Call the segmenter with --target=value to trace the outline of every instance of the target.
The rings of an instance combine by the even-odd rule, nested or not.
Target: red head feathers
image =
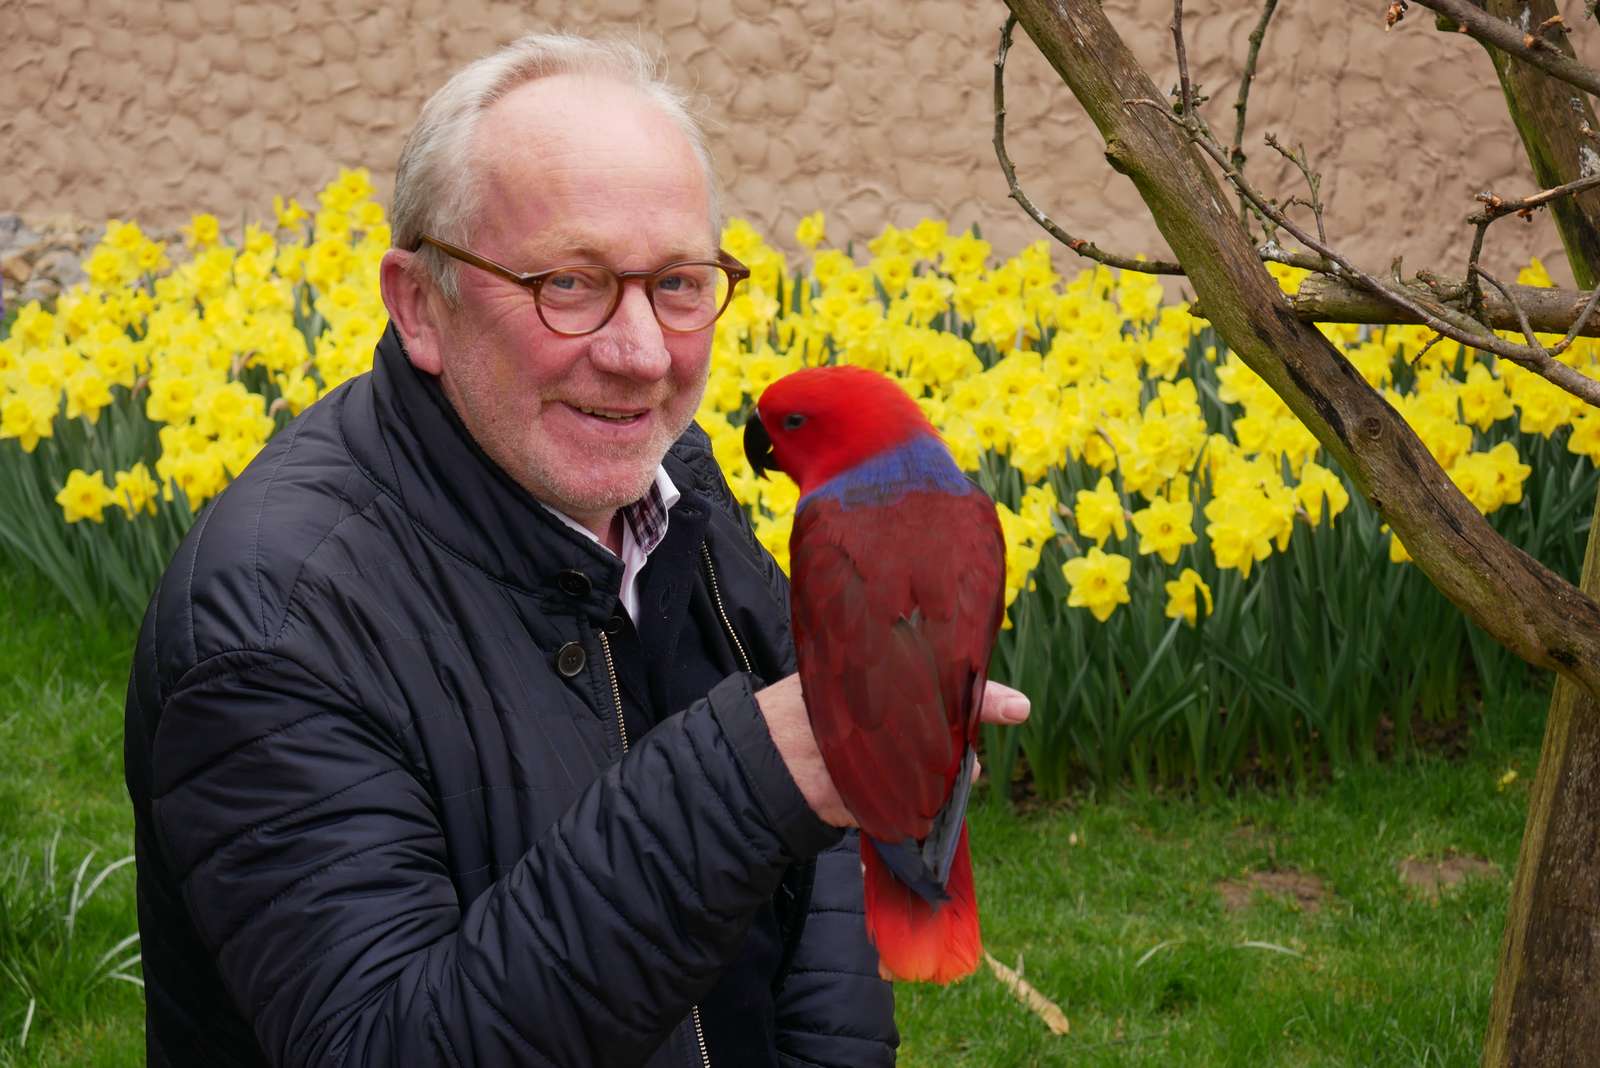
[[[774,466],[794,479],[804,495],[842,470],[924,433],[937,438],[937,433],[917,403],[889,377],[864,368],[845,365],[806,368],[774,382],[757,401],[757,411],[745,424],[745,450],[757,475]]]

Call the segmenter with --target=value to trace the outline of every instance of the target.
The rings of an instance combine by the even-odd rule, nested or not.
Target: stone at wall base
[[[57,215],[31,225],[15,212],[0,212],[0,308],[12,309],[36,300],[43,302],[55,299],[63,290],[84,280],[82,261],[86,253],[100,238],[104,227],[80,221],[65,215]]]

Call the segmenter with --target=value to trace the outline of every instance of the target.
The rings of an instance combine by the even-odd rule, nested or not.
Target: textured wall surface
[[[30,216],[130,217],[169,226],[202,209],[229,223],[267,213],[274,192],[307,197],[345,165],[366,165],[386,198],[401,142],[422,102],[456,67],[525,31],[549,28],[632,33],[663,45],[674,77],[701,95],[730,207],[785,243],[800,215],[823,208],[835,243],[934,213],[962,226],[976,221],[1004,253],[1041,234],[1009,200],[992,149],[991,74],[1004,5],[997,0],[456,0],[237,2],[230,0],[0,0],[0,82],[8,88],[0,120],[0,207]],[[1273,22],[1252,99],[1249,148],[1256,180],[1285,197],[1300,190],[1297,177],[1260,142],[1267,130],[1307,146],[1324,174],[1330,232],[1372,268],[1402,253],[1408,269],[1434,264],[1460,272],[1474,192],[1531,193],[1532,179],[1487,59],[1469,38],[1436,32],[1422,8],[1386,35],[1379,0],[1336,0],[1331,4],[1284,3]],[[1122,251],[1161,254],[1160,240],[1131,183],[1106,167],[1101,139],[1035,48],[1020,34],[1008,68],[1008,143],[1029,194],[1071,231]],[[1240,0],[1197,0],[1188,7],[1189,51],[1214,127],[1231,133],[1233,98],[1257,4]],[[1175,82],[1167,0],[1104,0],[1123,35],[1163,90]],[[1533,253],[1560,260],[1554,228],[1544,219],[1498,223],[1485,264],[1511,271]],[[1562,4],[1584,55],[1597,29],[1573,0]]]

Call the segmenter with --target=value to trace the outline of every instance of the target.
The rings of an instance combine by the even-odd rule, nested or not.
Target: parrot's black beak
[[[755,474],[759,477],[766,477],[766,471],[777,467],[772,447],[772,441],[757,412],[752,411],[744,426],[744,452]]]

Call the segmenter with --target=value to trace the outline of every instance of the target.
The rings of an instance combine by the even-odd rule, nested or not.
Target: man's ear
[[[415,253],[391,248],[384,253],[380,266],[380,283],[382,299],[412,365],[422,372],[436,376],[442,372],[442,335],[438,303],[431,286],[414,272],[412,264]]]

